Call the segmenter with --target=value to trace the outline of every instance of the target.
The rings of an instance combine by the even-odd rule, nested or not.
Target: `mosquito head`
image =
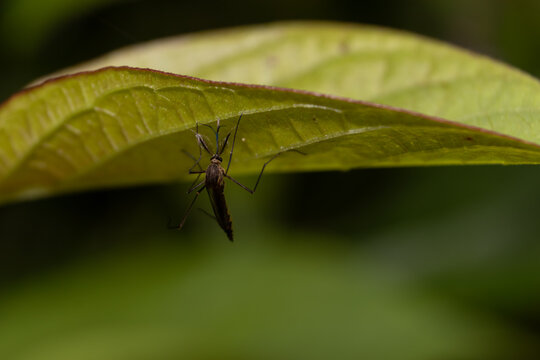
[[[219,154],[215,154],[211,157],[211,161],[213,162],[217,162],[221,163],[223,160]]]

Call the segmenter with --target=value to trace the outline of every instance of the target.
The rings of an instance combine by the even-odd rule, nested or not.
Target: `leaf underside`
[[[240,114],[244,114],[239,129],[230,174],[256,173],[269,156],[291,149],[301,150],[306,156],[286,151],[267,168],[270,172],[345,170],[362,167],[419,166],[470,164],[536,164],[540,162],[539,129],[540,89],[537,80],[495,62],[411,35],[377,29],[327,24],[283,24],[251,29],[200,35],[182,41],[175,39],[131,49],[108,57],[116,61],[99,60],[85,67],[114,64],[123,56],[127,64],[163,68],[164,59],[172,60],[172,48],[182,53],[173,70],[216,79],[280,85],[370,100],[429,114],[424,115],[395,108],[301,91],[210,81],[149,70],[129,68],[108,68],[55,79],[17,94],[0,107],[0,202],[90,188],[161,182],[184,179],[193,162],[182,150],[200,156],[193,132],[197,124],[214,124],[220,118],[224,135],[233,129]],[[214,148],[215,136],[204,126],[199,129]],[[155,65],[132,63],[129,59],[146,59],[157,58]],[[310,61],[289,61],[290,67],[282,64],[295,51],[299,58]],[[196,60],[214,49],[213,63]],[[385,68],[383,75],[373,73],[377,65]],[[207,156],[201,162],[204,168],[208,162]],[[315,51],[320,58],[311,59]]]

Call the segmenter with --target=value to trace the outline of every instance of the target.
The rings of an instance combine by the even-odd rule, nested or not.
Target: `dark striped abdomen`
[[[224,170],[219,164],[210,164],[206,171],[206,179],[205,184],[216,219],[221,228],[225,231],[230,241],[233,241],[232,222],[230,214],[226,202],[224,194]]]

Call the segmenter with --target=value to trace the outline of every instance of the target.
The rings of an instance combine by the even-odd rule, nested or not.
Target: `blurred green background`
[[[226,189],[237,241],[231,245],[215,222],[195,210],[181,233],[165,229],[168,217],[180,218],[191,199],[184,194],[189,183],[84,193],[0,207],[0,359],[479,359],[540,357],[540,186],[540,167],[475,166],[463,167],[364,169],[344,173],[266,174],[254,197],[229,183]],[[426,0],[368,2],[351,0],[202,1],[13,0],[0,2],[0,101],[38,77],[123,46],[161,37],[210,29],[290,19],[321,19],[374,24],[412,31],[481,52],[540,77],[539,2],[523,0],[434,1]],[[206,195],[197,204],[208,210]],[[240,181],[253,185],[254,177],[243,177]]]

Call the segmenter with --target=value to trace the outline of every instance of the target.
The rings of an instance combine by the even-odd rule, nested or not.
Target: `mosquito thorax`
[[[222,159],[219,155],[216,155],[212,156],[210,160],[212,161],[210,162],[217,164],[221,164],[223,160]]]

